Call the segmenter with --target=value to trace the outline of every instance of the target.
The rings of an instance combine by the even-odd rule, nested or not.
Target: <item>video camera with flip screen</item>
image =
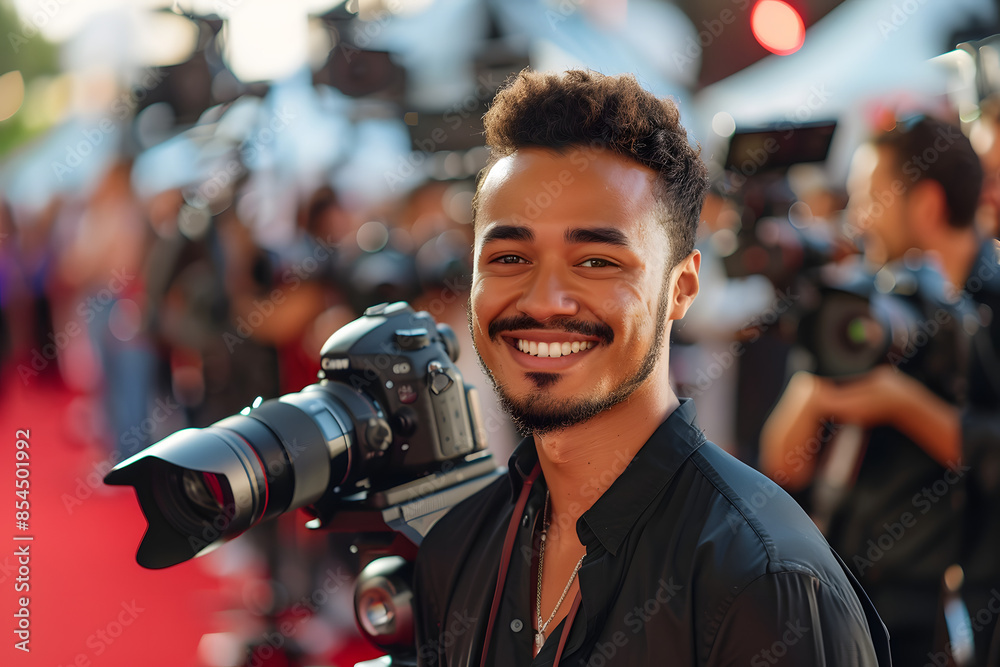
[[[918,264],[890,266],[873,276],[860,262],[837,263],[847,254],[860,251],[858,235],[846,233],[841,220],[804,220],[787,180],[787,170],[794,165],[825,162],[837,127],[833,120],[797,125],[787,123],[733,134],[725,162],[726,176],[723,186],[742,208],[741,224],[722,259],[728,275],[734,278],[757,274],[767,277],[778,290],[790,293],[794,306],[782,315],[776,328],[780,336],[804,349],[815,373],[826,376],[847,378],[862,374],[885,362],[899,367],[944,396],[955,399],[964,347],[959,302],[946,296],[943,279],[938,272]]]

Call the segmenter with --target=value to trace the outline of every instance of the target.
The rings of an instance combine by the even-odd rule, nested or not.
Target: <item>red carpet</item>
[[[80,401],[62,387],[47,386],[38,378],[26,387],[16,375],[6,374],[0,395],[0,504],[0,608],[4,621],[0,665],[133,667],[206,666],[197,649],[204,634],[229,632],[245,638],[264,631],[252,625],[260,620],[241,608],[247,586],[266,581],[266,574],[244,567],[224,576],[212,572],[234,559],[225,552],[239,545],[231,544],[206,557],[160,571],[145,570],[136,564],[133,555],[146,526],[131,488],[104,487],[98,467],[106,453],[82,437]],[[30,514],[28,531],[17,530],[15,483],[16,433],[20,429],[29,429]],[[30,628],[29,653],[15,649],[17,613],[21,596],[27,596]],[[370,647],[339,638],[339,664],[373,656]],[[15,549],[29,547],[29,591],[17,592],[18,564]],[[239,651],[240,643],[207,642]],[[14,541],[14,536],[33,536],[33,541]]]

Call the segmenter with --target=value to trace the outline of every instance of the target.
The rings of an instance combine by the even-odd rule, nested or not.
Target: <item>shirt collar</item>
[[[994,239],[985,239],[981,244],[965,286],[966,291],[972,292],[982,289],[982,283],[987,282],[996,274],[998,264],[1000,264],[1000,240]],[[974,277],[979,281],[978,289],[973,289],[971,284]]]
[[[508,472],[513,492],[511,497],[516,498],[519,494],[525,480],[538,462],[537,450],[535,448],[533,436],[528,435],[517,445],[508,462]]]
[[[695,422],[696,413],[693,399],[683,398],[680,403],[629,462],[621,461],[625,468],[608,489],[578,521],[577,532],[581,542],[588,548],[597,541],[614,556],[641,514],[672,478],[686,458],[705,442],[705,437]],[[538,459],[533,438],[529,436],[520,442],[510,459],[508,468],[514,498],[519,494],[524,481],[537,463]]]

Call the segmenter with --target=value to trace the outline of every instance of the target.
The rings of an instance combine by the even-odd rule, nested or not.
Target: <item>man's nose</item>
[[[563,275],[557,270],[552,269],[538,268],[531,277],[529,282],[517,303],[518,309],[522,312],[539,321],[544,321],[552,317],[566,317],[575,316],[579,311],[579,304],[575,290],[568,280],[568,276]]]

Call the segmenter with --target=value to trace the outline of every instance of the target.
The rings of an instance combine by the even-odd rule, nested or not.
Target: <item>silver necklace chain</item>
[[[537,630],[535,635],[536,649],[541,649],[545,641],[545,631],[554,618],[565,599],[576,577],[586,555],[582,556],[576,565],[556,605],[548,619],[543,624],[541,615],[542,576],[548,523],[549,493],[547,489],[543,515],[543,529],[540,538],[536,603]]]

